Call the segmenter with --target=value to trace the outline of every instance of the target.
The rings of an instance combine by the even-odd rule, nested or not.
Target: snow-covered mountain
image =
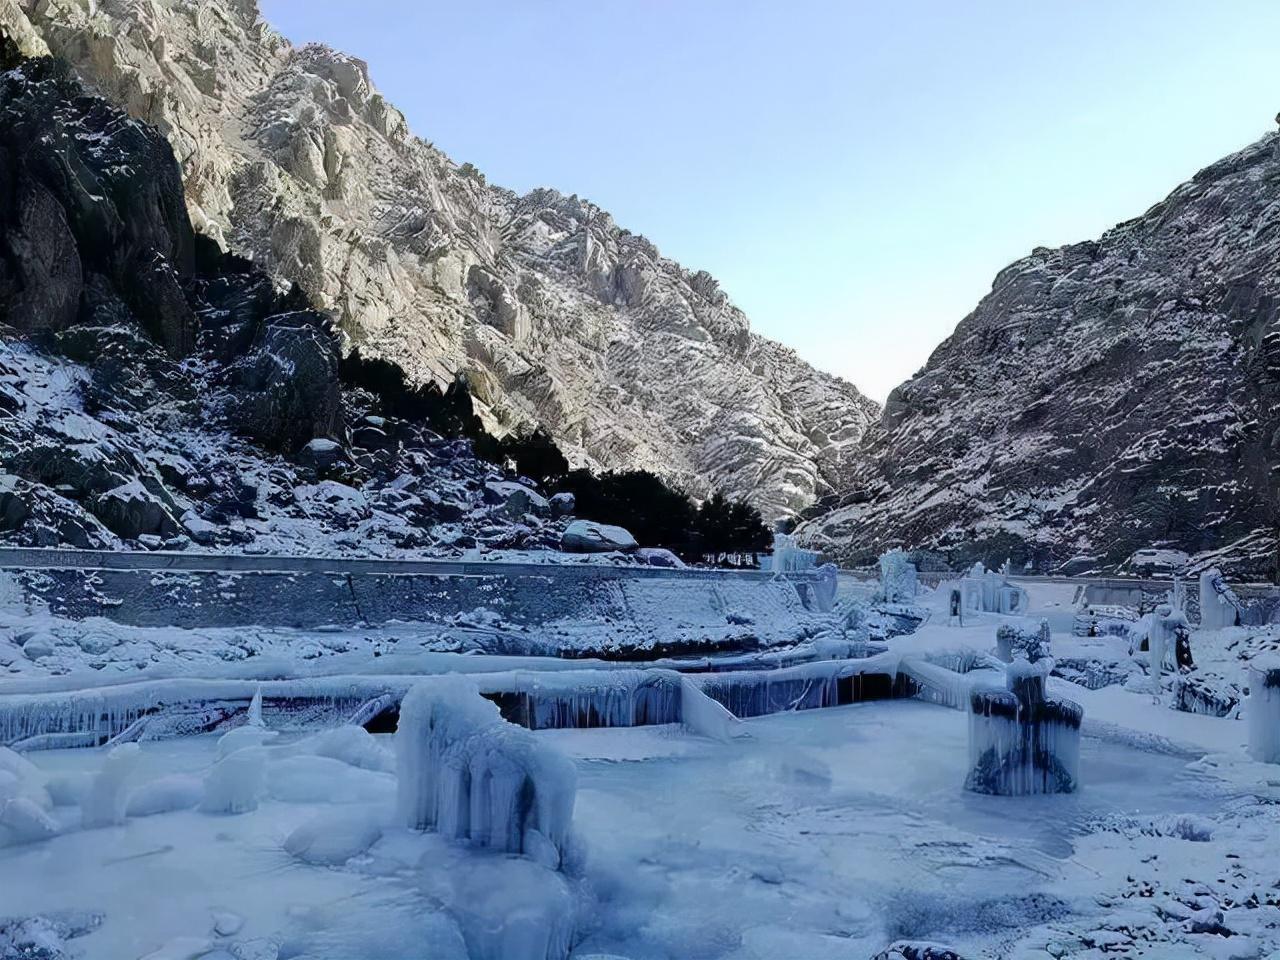
[[[0,539],[30,546],[207,548],[259,552],[459,555],[472,547],[545,549],[557,545],[565,522],[546,499],[473,456],[468,441],[441,437],[422,423],[386,416],[382,397],[342,379],[338,341],[327,315],[314,310],[296,287],[283,291],[266,275],[194,234],[184,206],[181,176],[169,145],[157,132],[83,90],[55,59],[19,59],[6,47],[7,68],[0,75],[0,370]]]
[[[411,135],[402,115],[374,90],[364,63],[319,46],[294,48],[262,21],[254,0],[39,0],[0,0],[0,19],[69,62],[81,77],[130,113],[155,125],[170,141],[182,165],[188,207],[196,229],[304,288],[318,306],[334,312],[348,344],[400,364],[414,381],[446,384],[464,370],[491,430],[546,426],[573,461],[596,467],[653,470],[698,495],[715,488],[749,496],[767,515],[802,508],[817,496],[844,490],[864,432],[879,410],[850,384],[809,367],[789,349],[755,335],[712,277],[663,258],[651,242],[618,227],[606,212],[582,199],[543,189],[521,197],[487,184],[482,174]]]
[[[1139,549],[1154,546],[1216,556],[1241,573],[1271,574],[1277,543],[1277,471],[1280,467],[1280,139],[1272,135],[1208,167],[1138,218],[1119,225],[1095,241],[1036,251],[999,273],[990,293],[933,354],[924,369],[891,394],[879,424],[868,434],[865,464],[839,500],[819,505],[801,531],[804,538],[847,560],[866,558],[890,543],[950,550],[953,562],[975,558],[1033,560],[1042,568],[1114,568]]]

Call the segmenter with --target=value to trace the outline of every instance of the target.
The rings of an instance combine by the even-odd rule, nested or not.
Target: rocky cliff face
[[[254,0],[0,0],[0,23],[51,49],[105,96],[164,132],[180,161],[187,205],[196,229],[306,289],[319,306],[335,313],[348,346],[398,362],[415,382],[446,383],[465,370],[489,426],[500,431],[546,425],[572,460],[591,466],[652,469],[699,495],[714,487],[749,496],[768,515],[803,507],[817,495],[845,489],[864,431],[878,410],[851,385],[806,366],[792,351],[755,335],[709,274],[688,272],[585,200],[543,189],[521,197],[487,184],[482,175],[410,135],[403,117],[373,89],[363,63],[321,47],[294,48],[262,22]]]
[[[895,543],[951,551],[952,560],[1033,560],[1041,569],[1113,569],[1142,547],[1162,546],[1216,558],[1242,574],[1271,574],[1277,524],[1276,476],[1280,465],[1280,146],[1272,135],[1206,169],[1139,218],[1117,226],[1097,241],[1035,251],[997,276],[991,292],[934,353],[923,371],[894,391],[867,442],[868,460],[842,498],[823,504],[802,528],[803,538],[851,561]]]
[[[314,310],[297,287],[282,291],[271,278],[194,232],[187,216],[178,166],[164,137],[97,97],[87,96],[61,63],[48,58],[21,59],[7,41],[0,41],[0,466],[0,542],[37,546],[184,548],[194,542],[209,548],[259,552],[459,555],[475,547],[544,549],[558,545],[564,522],[543,497],[471,455],[469,442],[442,438],[420,422],[385,416],[383,396],[342,381],[338,341],[327,315]]]

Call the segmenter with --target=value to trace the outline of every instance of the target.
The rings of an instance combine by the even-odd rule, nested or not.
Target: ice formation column
[[[461,677],[443,676],[419,683],[402,701],[396,740],[400,816],[411,829],[433,829],[452,838],[509,853],[524,854],[551,868],[561,869],[568,846],[576,791],[576,768],[568,758],[537,741],[529,731],[504,721],[495,705],[482,698],[474,683]]]
[[[1021,658],[1007,667],[1006,689],[992,688],[974,690],[970,697],[969,734],[970,771],[964,787],[978,793],[1009,796],[1072,792],[1078,787],[1080,738],[1083,709],[1076,703],[1046,696],[1045,681],[1053,661],[1043,658],[1034,665]]]
[[[1280,763],[1280,656],[1257,657],[1249,666],[1247,672],[1249,691],[1247,710],[1249,729],[1249,753],[1256,760],[1268,763]]]

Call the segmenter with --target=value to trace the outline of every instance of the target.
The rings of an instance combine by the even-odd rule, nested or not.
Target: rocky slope
[[[947,550],[953,563],[974,559],[1032,561],[1039,569],[1115,569],[1140,547],[1163,546],[1218,560],[1238,574],[1270,576],[1274,563],[1280,442],[1280,142],[1272,135],[1202,171],[1139,218],[1119,225],[1095,241],[1037,251],[998,274],[991,292],[937,349],[921,372],[894,391],[867,442],[868,459],[842,498],[821,504],[800,530],[804,539],[854,563],[893,543]]]
[[[363,63],[321,47],[294,48],[262,22],[254,0],[0,0],[0,22],[45,44],[107,97],[163,131],[181,161],[187,204],[196,229],[302,286],[322,308],[335,312],[347,345],[400,363],[415,382],[446,383],[465,370],[490,428],[511,431],[542,423],[576,463],[609,468],[649,468],[698,495],[715,487],[751,497],[767,516],[803,507],[816,496],[845,488],[865,429],[878,410],[851,385],[806,366],[792,351],[755,335],[709,274],[686,271],[587,201],[544,189],[520,197],[487,184],[482,175],[410,135],[403,117],[373,89]]]
[[[474,548],[537,549],[557,546],[564,522],[546,499],[472,456],[468,441],[443,438],[422,423],[385,416],[384,396],[342,381],[338,338],[327,315],[313,309],[297,287],[281,290],[272,279],[194,232],[186,214],[179,168],[164,137],[99,98],[87,96],[61,63],[48,58],[21,60],[14,48],[0,43],[0,312],[0,541],[21,545],[182,549],[189,545],[258,552],[460,555]]]

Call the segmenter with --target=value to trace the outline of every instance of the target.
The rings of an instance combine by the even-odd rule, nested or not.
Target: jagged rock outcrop
[[[805,541],[855,563],[892,544],[947,550],[954,562],[1030,560],[1043,569],[1115,569],[1140,547],[1165,546],[1215,558],[1238,574],[1270,576],[1274,569],[1278,512],[1276,480],[1280,464],[1280,142],[1273,134],[1203,170],[1137,219],[1119,225],[1095,241],[1036,251],[999,273],[991,292],[935,351],[922,371],[891,394],[880,422],[867,437],[867,461],[841,500],[820,504],[799,531]]]
[[[150,128],[83,90],[59,60],[22,58],[11,40],[0,40],[0,453],[0,542],[36,546],[184,548],[192,544],[226,550],[460,555],[473,547],[555,549],[569,518],[551,516],[541,495],[473,456],[469,442],[441,437],[421,422],[384,415],[382,394],[343,381],[338,339],[326,314],[314,310],[300,289],[279,290],[270,277],[193,233],[185,211],[178,167],[167,142]],[[495,504],[494,488],[508,494]]]
[[[585,200],[543,189],[521,197],[489,185],[470,165],[458,166],[429,144],[410,136],[404,118],[372,88],[364,63],[321,47],[294,48],[262,22],[254,0],[19,0],[0,0],[0,24],[16,23],[34,43],[44,42],[108,97],[164,132],[181,161],[188,209],[197,230],[304,287],[321,308],[335,312],[349,347],[399,363],[414,382],[447,385],[464,370],[491,430],[545,426],[577,465],[651,469],[698,495],[714,487],[749,496],[768,515],[801,508],[817,495],[843,489],[876,406],[846,382],[811,369],[790,350],[757,336],[708,274],[688,272]]]

